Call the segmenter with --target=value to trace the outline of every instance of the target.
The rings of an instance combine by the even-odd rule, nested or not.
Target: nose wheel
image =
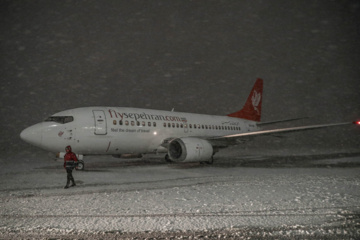
[[[214,157],[212,156],[210,160],[205,162],[206,164],[211,165],[212,165],[214,161]]]
[[[85,170],[85,166],[84,161],[80,160],[79,160],[77,165],[76,170],[81,171]]]

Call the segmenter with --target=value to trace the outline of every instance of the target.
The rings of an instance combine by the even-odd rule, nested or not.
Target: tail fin
[[[241,118],[254,121],[258,121],[259,122],[261,118],[262,95],[263,91],[263,80],[259,78],[258,78],[255,83],[251,92],[247,99],[247,100],[244,106],[241,110],[234,113],[232,113],[226,116],[232,117]]]

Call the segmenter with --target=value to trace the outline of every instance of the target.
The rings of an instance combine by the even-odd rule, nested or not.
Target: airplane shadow
[[[336,167],[341,168],[360,167],[360,152],[353,153],[338,153],[324,154],[302,155],[277,156],[257,155],[249,155],[229,157],[222,157],[214,158],[214,163],[212,164],[193,162],[185,163],[165,162],[165,160],[161,158],[148,158],[145,156],[142,158],[127,160],[99,160],[99,162],[85,162],[85,168],[84,172],[108,172],[115,168],[147,167],[166,166],[170,168],[179,169],[204,168],[218,167],[219,168],[244,167],[259,168],[323,168]],[[52,169],[62,169],[62,166],[50,166],[38,168],[37,169],[51,170]]]

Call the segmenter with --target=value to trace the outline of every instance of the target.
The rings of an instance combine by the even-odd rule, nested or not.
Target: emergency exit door
[[[95,110],[93,111],[95,123],[95,129],[94,133],[97,135],[106,135],[107,133],[107,128],[106,117],[104,111],[100,110]]]

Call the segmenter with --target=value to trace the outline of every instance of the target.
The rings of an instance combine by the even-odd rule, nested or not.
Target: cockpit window
[[[48,117],[45,121],[48,122],[55,122],[63,124],[68,123],[73,121],[75,119],[71,116],[52,116]]]

